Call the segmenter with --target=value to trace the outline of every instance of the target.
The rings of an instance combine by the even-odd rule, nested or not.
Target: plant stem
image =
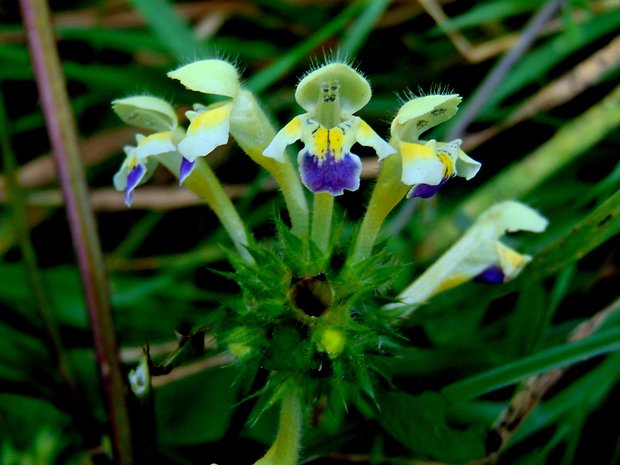
[[[281,403],[281,407],[278,431],[276,439],[273,445],[267,452],[264,457],[257,461],[254,465],[296,465],[299,452],[300,444],[302,421],[302,412],[298,389],[293,388],[285,393]]]
[[[397,297],[400,302],[387,305],[385,308],[391,310],[402,308],[407,308],[399,316],[399,318],[408,318],[418,306],[425,302],[437,293],[446,279],[452,272],[480,243],[483,239],[479,233],[478,229],[475,224],[464,234],[462,238],[447,251],[410,285],[402,291]]]
[[[275,179],[282,191],[289,214],[293,232],[298,236],[303,238],[308,236],[309,214],[306,198],[297,171],[287,156],[283,163],[263,155],[263,151],[272,141],[276,133],[269,120],[251,92],[243,89],[235,99],[235,109],[231,118],[231,133],[237,142],[250,158],[270,173]]]
[[[355,264],[369,257],[384,221],[387,216],[406,194],[410,187],[401,182],[402,161],[399,153],[387,157],[384,161],[364,217],[356,238],[355,246],[349,260],[349,264]]]
[[[231,200],[224,190],[220,182],[205,160],[200,158],[195,161],[195,166],[189,177],[184,181],[183,185],[192,191],[207,203],[217,216],[232,240],[238,252],[247,261],[253,264],[254,260],[248,251],[249,237],[244,224]],[[178,174],[181,161],[181,157],[164,156],[159,159],[172,173]]]
[[[328,248],[330,240],[333,212],[334,197],[327,193],[319,193],[314,195],[314,200],[311,237],[312,239],[322,252],[326,252]]]
[[[96,227],[88,199],[88,194],[79,151],[75,125],[69,104],[52,29],[52,23],[47,2],[40,0],[20,0],[21,7],[43,110],[64,197],[69,224],[81,274],[92,331],[99,370],[105,393],[116,463],[125,465],[133,463],[130,425],[125,396],[125,385],[122,375],[114,326],[110,307],[108,289]]]

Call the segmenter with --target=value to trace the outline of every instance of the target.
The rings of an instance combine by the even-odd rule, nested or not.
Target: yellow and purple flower
[[[480,215],[476,221],[451,248],[398,296],[400,302],[387,306],[392,309],[407,306],[415,308],[433,296],[471,280],[489,284],[499,284],[515,278],[531,260],[530,256],[519,252],[502,243],[500,239],[505,233],[520,231],[541,232],[546,229],[548,222],[542,215],[524,204],[514,201],[506,201],[495,205]]]
[[[229,138],[231,114],[233,110],[235,99],[241,90],[238,71],[233,65],[223,60],[211,59],[194,62],[168,73],[169,78],[178,80],[188,89],[208,94],[226,97],[225,100],[207,106],[195,104],[192,110],[185,113],[190,122],[185,136],[178,145],[178,151],[183,157],[178,181],[182,183],[191,174],[196,160],[211,153],[216,147],[226,144]]]
[[[396,151],[365,122],[354,114],[367,104],[371,96],[371,90],[367,80],[363,76],[348,65],[341,63],[330,63],[311,72],[299,82],[295,95],[296,101],[307,112],[296,117],[280,130],[267,148],[263,151],[263,155],[280,161],[284,161],[286,147],[301,139],[305,147],[298,153],[298,164],[303,184],[314,193],[327,193],[334,196],[343,194],[345,190],[353,191],[359,188],[361,169],[361,159],[350,151],[355,142],[374,148],[378,157],[382,159]]]
[[[124,122],[140,128],[156,132],[147,136],[140,134],[136,135],[136,146],[124,146],[126,157],[118,172],[114,175],[113,182],[116,189],[125,193],[125,204],[129,207],[132,202],[134,189],[150,177],[158,163],[158,156],[177,151],[175,142],[182,135],[183,130],[178,127],[178,121],[173,108],[167,101],[151,96],[135,96],[113,101],[113,109]]]
[[[476,175],[480,167],[480,163],[470,158],[460,147],[462,141],[458,139],[448,142],[438,142],[434,140],[424,141],[419,139],[422,133],[449,119],[457,112],[461,97],[456,94],[439,94],[412,98],[403,105],[392,122],[391,129],[394,144],[398,149],[402,158],[402,183],[412,186],[408,194],[408,198],[415,197],[428,198],[433,196],[445,182],[457,175],[469,180]]]

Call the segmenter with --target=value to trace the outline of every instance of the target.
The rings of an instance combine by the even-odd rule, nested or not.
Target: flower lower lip
[[[127,174],[127,182],[125,190],[125,204],[130,207],[133,199],[133,191],[137,186],[146,173],[146,168],[142,164],[138,164]]]
[[[355,155],[347,152],[342,159],[338,160],[329,152],[321,159],[307,151],[301,151],[299,158],[299,162],[302,180],[305,186],[315,193],[325,192],[335,196],[344,194],[344,190],[353,191],[359,189],[359,178],[361,170],[361,160]]]
[[[193,162],[190,161],[183,157],[182,160],[180,170],[179,178],[179,182],[180,186],[191,173],[193,170],[195,165],[195,161]]]

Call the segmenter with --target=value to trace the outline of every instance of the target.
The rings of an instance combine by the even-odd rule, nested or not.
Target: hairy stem
[[[406,194],[410,187],[401,182],[402,163],[400,153],[387,157],[384,161],[364,217],[356,238],[354,249],[349,259],[349,264],[353,265],[369,257],[384,221],[387,216]]]
[[[182,184],[204,200],[215,213],[232,240],[238,252],[247,261],[253,264],[254,260],[248,251],[249,237],[244,224],[230,198],[224,190],[219,180],[204,159],[200,158],[195,161],[195,166],[190,176]],[[178,175],[181,157],[164,156],[159,159],[173,174]]]
[[[281,402],[281,407],[278,431],[275,441],[264,457],[257,461],[254,465],[296,465],[298,457],[300,445],[302,421],[302,412],[298,389],[294,388],[285,394]]]
[[[334,197],[327,193],[319,193],[314,196],[314,200],[311,237],[312,239],[322,252],[326,252],[328,248],[330,240],[333,212]]]
[[[298,173],[288,157],[285,157],[284,163],[263,155],[263,150],[271,143],[276,133],[264,112],[260,107],[254,96],[250,91],[242,90],[235,100],[236,107],[231,120],[231,133],[240,146],[252,160],[268,171],[275,179],[281,189],[290,217],[293,232],[300,237],[307,237],[309,227],[309,212],[307,203]]]

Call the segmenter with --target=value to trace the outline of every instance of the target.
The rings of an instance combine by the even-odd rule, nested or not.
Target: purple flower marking
[[[127,176],[125,191],[125,203],[127,207],[131,206],[133,199],[133,191],[138,185],[146,173],[146,168],[142,164],[138,164],[133,168],[131,169]]]
[[[504,282],[505,278],[505,275],[500,267],[496,265],[492,265],[487,268],[475,277],[474,276],[474,281],[481,283],[492,284],[498,284]]]
[[[409,192],[407,195],[407,198],[411,198],[418,197],[426,199],[433,197],[448,179],[449,178],[444,178],[438,185],[420,184],[415,185]]]
[[[179,185],[181,185],[184,181],[191,173],[193,170],[195,165],[195,161],[193,162],[189,161],[184,157],[183,156],[180,168],[179,179]]]
[[[362,166],[361,161],[357,155],[350,153],[346,153],[342,159],[337,160],[329,150],[322,160],[305,150],[300,152],[299,157],[299,167],[303,184],[314,193],[318,193],[325,192],[335,196],[343,194],[345,189],[352,191],[359,189],[361,168]]]

